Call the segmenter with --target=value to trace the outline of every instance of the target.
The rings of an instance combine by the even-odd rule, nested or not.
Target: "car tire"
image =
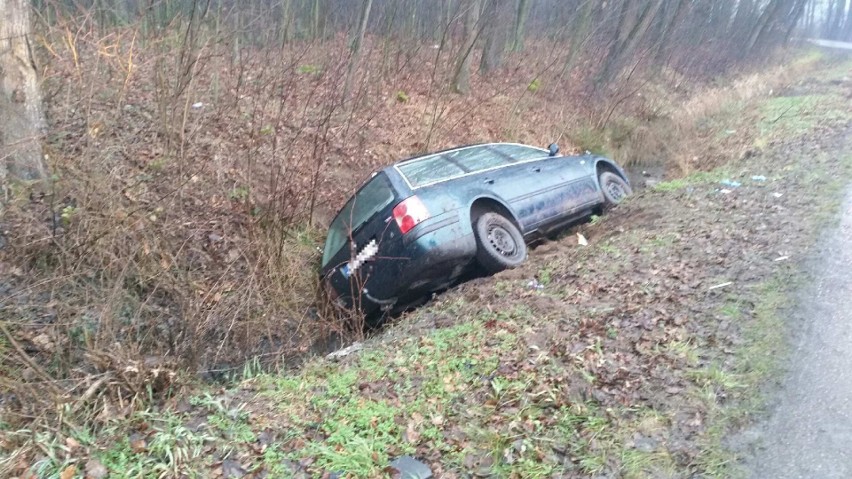
[[[607,209],[619,204],[632,194],[632,190],[629,184],[622,178],[618,175],[610,171],[603,171],[599,177],[599,184],[604,197],[604,208]]]
[[[485,271],[491,274],[507,269],[516,267],[525,261],[527,250],[523,236],[515,225],[508,219],[498,213],[487,212],[477,218],[474,225],[474,232],[477,243],[477,261]]]

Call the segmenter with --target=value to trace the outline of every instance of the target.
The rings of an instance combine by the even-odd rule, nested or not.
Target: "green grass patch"
[[[706,473],[706,477],[737,477],[740,473],[736,467],[737,455],[726,447],[724,440],[730,431],[743,423],[765,407],[766,398],[760,391],[760,387],[769,379],[778,376],[781,364],[787,352],[784,320],[781,312],[792,303],[788,291],[796,285],[786,275],[783,281],[780,276],[763,284],[759,289],[758,300],[754,307],[751,318],[742,318],[741,305],[735,301],[730,301],[720,309],[720,314],[742,322],[742,344],[735,350],[733,367],[726,368],[715,362],[692,371],[691,375],[701,387],[700,393],[708,411],[708,430],[700,442],[702,452],[696,464]]]
[[[730,176],[730,172],[727,169],[721,168],[706,172],[696,172],[688,176],[667,181],[656,184],[653,188],[655,191],[668,192],[683,190],[691,186],[705,185],[718,182]]]
[[[94,455],[109,471],[121,472],[122,477],[133,478],[180,477],[203,477],[202,464],[209,455],[205,450],[205,445],[216,438],[207,434],[194,432],[185,426],[182,418],[174,414],[146,412],[135,415],[131,421],[142,431],[136,435],[116,436],[111,447]],[[111,434],[109,430],[101,434]]]
[[[498,365],[494,357],[483,354],[485,321],[509,320],[525,314],[522,308],[479,320],[440,330],[423,337],[403,339],[394,350],[365,352],[349,366],[342,368],[322,362],[311,364],[299,378],[264,378],[271,388],[265,394],[279,405],[280,411],[293,422],[296,429],[307,435],[313,430],[325,439],[309,442],[304,453],[316,459],[316,464],[327,470],[344,470],[357,477],[372,477],[382,472],[393,455],[412,454],[418,441],[439,441],[444,438],[440,431],[452,410],[451,404],[461,398],[473,387],[487,387],[481,378],[492,374]],[[517,342],[517,336],[508,332],[498,332],[493,347],[511,349]],[[511,393],[517,385],[507,385],[504,392]]]
[[[304,75],[317,75],[322,72],[322,68],[316,65],[310,64],[303,64],[296,68],[297,73]]]
[[[829,61],[832,66],[823,70],[820,75],[820,78],[824,81],[834,81],[850,77],[850,72],[852,72],[852,60],[847,60],[837,61],[837,59],[829,59]],[[825,54],[820,52],[823,58]]]
[[[442,463],[447,470],[482,470],[495,477],[547,478],[570,469],[595,475],[615,463],[623,463],[631,477],[642,477],[641,471],[660,471],[672,464],[661,441],[653,450],[640,449],[629,443],[633,432],[651,413],[600,408],[592,401],[552,406],[561,393],[546,378],[565,374],[566,365],[544,357],[534,368],[506,367],[517,354],[525,349],[522,338],[537,319],[529,308],[521,305],[502,311],[478,314],[467,322],[418,337],[404,337],[391,348],[363,353],[343,366],[319,362],[312,363],[297,377],[284,378],[273,376],[259,378],[264,396],[276,402],[279,414],[286,419],[293,437],[310,437],[300,455],[312,457],[323,470],[346,471],[354,477],[373,477],[380,474],[395,455],[416,453],[417,446],[425,444],[442,453]]]
[[[773,97],[763,102],[760,109],[761,117],[758,126],[761,137],[773,133],[788,136],[798,136],[813,129],[821,122],[830,121],[848,116],[848,112],[832,107],[839,104],[842,100],[833,95],[816,94],[818,95],[786,96]]]

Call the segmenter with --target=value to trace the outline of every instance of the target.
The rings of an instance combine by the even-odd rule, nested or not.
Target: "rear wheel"
[[[474,231],[477,243],[477,262],[489,273],[494,273],[520,265],[526,258],[526,246],[523,236],[515,225],[508,219],[498,213],[487,212],[477,218],[474,227]]]
[[[599,183],[604,196],[604,207],[609,208],[623,202],[626,198],[632,194],[632,189],[626,181],[618,175],[610,171],[603,171],[599,177]]]

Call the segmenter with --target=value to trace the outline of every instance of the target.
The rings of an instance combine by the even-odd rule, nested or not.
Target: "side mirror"
[[[556,156],[559,152],[560,151],[559,146],[555,143],[551,143],[548,148],[549,152],[549,156]]]

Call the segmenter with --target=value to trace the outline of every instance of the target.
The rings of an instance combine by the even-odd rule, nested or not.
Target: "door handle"
[[[493,185],[495,180],[488,178],[484,180],[484,183],[489,185]]]
[[[537,167],[533,167],[530,169],[534,172],[539,173],[541,172],[541,167]]]

